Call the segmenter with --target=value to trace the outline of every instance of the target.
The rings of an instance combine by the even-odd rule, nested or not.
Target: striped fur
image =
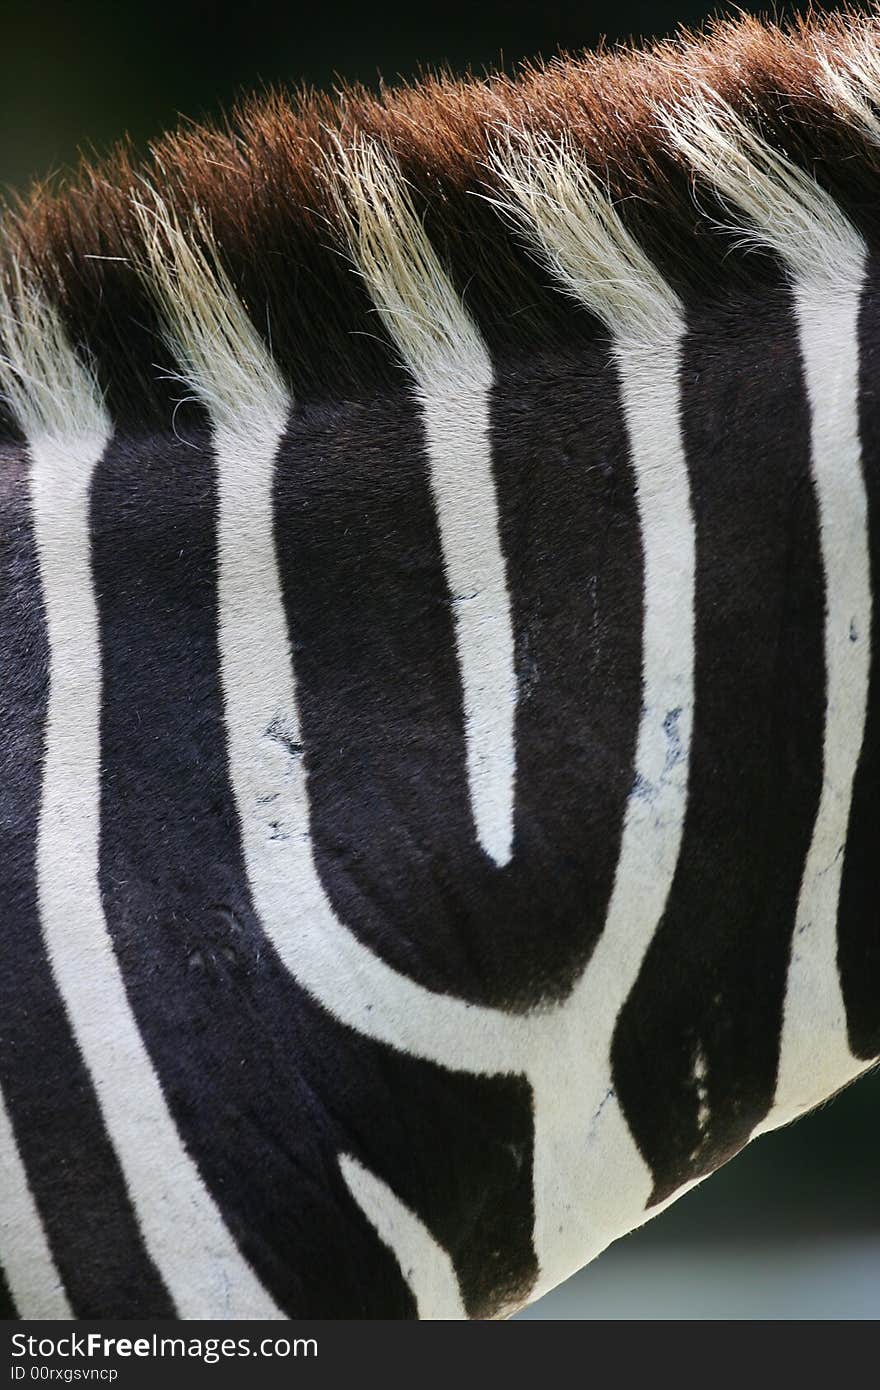
[[[477,839],[498,866],[509,861],[512,847],[515,770],[514,733],[516,693],[511,622],[504,561],[497,539],[497,505],[491,470],[488,420],[493,371],[489,354],[437,258],[403,188],[399,173],[375,143],[340,151],[341,212],[356,262],[389,334],[413,376],[420,397],[446,573],[456,617],[456,637],[462,679],[470,792]]]
[[[206,131],[170,139],[146,172],[128,169],[30,207],[8,226],[0,381],[10,422],[0,470],[0,863],[3,867],[0,1176],[13,1217],[0,1263],[22,1316],[501,1316],[544,1291],[711,1172],[758,1132],[785,1122],[849,1082],[880,1055],[876,824],[880,730],[873,595],[878,579],[875,226],[866,188],[874,169],[877,25],[852,20],[785,33],[744,22],[703,40],[462,86],[440,82],[375,101],[353,92],[340,109],[270,103],[238,138]],[[848,140],[852,200],[821,162]],[[607,103],[615,89],[629,153],[622,162]]]

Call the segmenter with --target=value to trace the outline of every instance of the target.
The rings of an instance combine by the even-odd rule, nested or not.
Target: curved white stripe
[[[490,417],[491,368],[487,359],[437,391],[423,378],[419,392],[445,571],[454,611],[456,643],[463,693],[468,780],[477,838],[485,852],[500,866],[508,862],[512,853],[515,779],[515,724],[517,693],[512,622],[491,458]]]
[[[617,1017],[634,984],[664,910],[679,855],[685,815],[693,706],[695,542],[688,477],[680,426],[679,360],[684,321],[682,303],[625,225],[605,188],[566,140],[526,135],[502,142],[490,159],[502,187],[501,204],[537,246],[553,277],[604,323],[612,334],[636,484],[644,560],[642,711],[636,752],[635,781],[628,801],[613,891],[603,931],[583,976],[558,1014],[556,1047],[536,1053],[531,1072],[535,1113],[535,1243],[542,1265],[536,1294],[546,1291],[634,1224],[651,1192],[651,1175],[634,1142],[613,1087],[610,1054]]]
[[[31,496],[50,651],[50,683],[37,855],[40,918],[52,969],[83,1059],[93,1080],[110,1139],[119,1158],[147,1247],[183,1319],[282,1317],[242,1257],[180,1139],[131,1010],[103,912],[98,879],[100,824],[100,734],[101,672],[98,620],[91,573],[88,499],[92,473],[107,444],[107,433],[64,442],[42,437],[31,438]]]
[[[821,551],[826,593],[824,638],[826,695],[822,790],[800,888],[788,975],[776,1092],[772,1110],[759,1129],[775,1128],[823,1100],[871,1064],[853,1056],[848,1045],[846,1014],[837,965],[837,920],[840,886],[853,786],[863,740],[870,669],[872,608],[867,506],[859,434],[859,360],[858,321],[864,273],[849,287],[800,282],[795,299],[803,364],[811,415],[811,463],[819,513]]]
[[[679,358],[682,326],[666,345],[640,350],[618,345],[616,352],[636,486],[643,555],[642,709],[636,751],[634,784],[628,802],[614,888],[604,930],[583,981],[596,993],[592,1007],[604,1011],[603,1029],[610,1032],[617,1015],[633,987],[644,956],[663,913],[678,860],[686,808],[694,695],[695,535],[688,474],[680,426]]]
[[[339,1155],[340,1169],[350,1192],[381,1240],[391,1251],[416,1302],[418,1317],[424,1320],[461,1320],[467,1317],[454,1267],[450,1257],[415,1214],[397,1198],[388,1186],[350,1155]]]
[[[297,694],[275,550],[272,485],[275,457],[286,423],[284,414],[268,412],[233,432],[215,422],[214,444],[218,471],[218,565],[219,637],[229,760],[251,890],[263,925],[289,971],[337,1018],[366,1036],[452,1068],[476,1072],[522,1071],[527,1063],[531,1033],[528,1021],[429,991],[385,964],[340,922],[326,896],[314,860]]]
[[[637,769],[607,928],[587,971],[566,1003],[518,1017],[431,992],[391,968],[336,917],[315,867],[296,687],[274,542],[273,471],[290,406],[286,390],[228,283],[192,252],[178,228],[167,227],[168,256],[155,245],[154,271],[179,358],[211,417],[218,476],[218,624],[229,762],[251,892],[266,933],[294,977],[339,1020],[363,1035],[456,1071],[523,1074],[532,1084],[536,1119],[535,1242],[546,1287],[631,1225],[651,1186],[610,1085],[610,1046],[615,1022],[662,914],[678,853],[684,813],[692,704],[693,530],[678,418],[678,352],[682,328],[678,302],[632,239],[595,180],[563,159],[559,173],[575,204],[562,230],[580,229],[570,244],[574,292],[589,297],[596,285],[628,286],[600,296],[615,335],[636,476],[645,552],[644,708],[637,749]],[[469,782],[478,838],[498,864],[511,854],[514,702],[513,637],[489,453],[488,406],[492,377],[489,355],[436,257],[395,170],[375,146],[357,146],[350,158],[340,152],[357,208],[353,216],[340,207],[360,269],[415,381],[423,414],[447,580],[457,605],[456,634],[467,724]],[[616,1177],[614,1203],[602,1190],[609,1171]],[[641,351],[631,345],[644,328],[652,347]]]
[[[664,912],[679,855],[685,816],[693,709],[695,539],[688,477],[679,419],[679,352],[683,326],[672,321],[669,341],[644,350],[616,344],[641,527],[644,573],[642,709],[636,754],[634,786],[629,796],[613,891],[603,931],[584,974],[560,1014],[561,1037],[533,1074],[535,1117],[535,1245],[541,1256],[541,1275],[534,1295],[538,1297],[584,1264],[635,1223],[651,1194],[652,1176],[633,1139],[613,1087],[610,1053],[616,1019],[637,979],[645,955]]]
[[[587,970],[567,1002],[556,1008],[516,1017],[429,991],[382,962],[336,917],[321,884],[312,852],[308,795],[295,683],[275,552],[272,483],[275,458],[286,422],[279,409],[232,431],[214,421],[218,478],[219,632],[230,766],[251,890],[264,927],[287,968],[330,1012],[359,1033],[452,1069],[475,1073],[517,1073],[530,1078],[536,1115],[535,1236],[544,1290],[629,1227],[650,1193],[650,1179],[610,1088],[610,1044],[616,1017],[631,988],[663,910],[676,864],[684,816],[692,709],[694,538],[678,415],[678,330],[666,345],[642,354],[620,348],[621,376],[636,477],[645,556],[644,706],[638,742],[637,767],[608,922]],[[616,1172],[614,1200],[606,1189],[608,1171]]]
[[[0,1192],[3,1196],[2,1221],[0,1225],[0,1261],[19,1317],[25,1319],[71,1319],[73,1314],[51,1252],[43,1225],[35,1204],[19,1152],[3,1095],[0,1090]]]

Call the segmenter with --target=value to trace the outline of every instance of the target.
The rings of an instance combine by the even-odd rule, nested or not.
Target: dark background
[[[28,3],[0,3],[0,185],[22,185],[74,160],[79,146],[105,149],[126,130],[141,146],[176,122],[179,112],[191,118],[216,113],[238,93],[271,81],[331,85],[334,75],[371,82],[416,74],[420,66],[448,66],[457,71],[500,64],[510,67],[523,58],[594,45],[604,34],[615,40],[671,32],[678,23],[697,24],[711,12],[712,7],[687,0],[521,0],[430,0],[391,5],[380,0],[303,0],[214,3],[203,0],[86,0],[65,4],[52,0],[32,0]]]
[[[24,6],[0,0],[0,185],[15,191],[74,162],[79,148],[105,150],[127,131],[141,147],[183,115],[193,118],[215,114],[240,93],[268,83],[332,84],[335,77],[368,81],[416,75],[420,67],[447,66],[463,72],[594,45],[604,34],[613,40],[672,32],[678,23],[697,24],[712,12],[706,5],[667,0],[604,2],[547,0],[543,3],[447,0],[443,5],[412,0],[405,6],[335,0],[218,4],[187,0],[172,6],[153,0],[84,0],[70,5],[38,0]],[[623,1244],[638,1260],[664,1247],[688,1250],[699,1269],[700,1250],[747,1248],[759,1270],[763,1250],[814,1251],[824,1243],[870,1242],[874,1276],[880,1282],[880,1202],[877,1167],[880,1138],[880,1077],[873,1077],[788,1131],[762,1140],[652,1226]],[[651,1305],[623,1313],[652,1315]],[[865,1278],[844,1270],[841,1278]]]

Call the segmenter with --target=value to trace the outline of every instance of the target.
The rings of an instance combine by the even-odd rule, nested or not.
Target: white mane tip
[[[360,137],[349,145],[335,142],[331,174],[333,191],[352,260],[364,281],[386,329],[411,373],[423,389],[449,377],[456,382],[471,379],[483,385],[491,373],[488,354],[480,333],[467,311],[432,245],[395,160],[375,140]]]
[[[698,89],[672,107],[657,111],[675,147],[683,154],[695,174],[711,185],[722,203],[731,210],[732,224],[744,239],[775,253],[794,275],[818,285],[850,284],[860,276],[866,250],[862,238],[832,197],[812,178],[745,123],[717,94],[707,89]]]
[[[501,187],[495,201],[503,214],[528,237],[560,286],[597,316],[618,338],[636,343],[667,339],[679,331],[682,311],[678,297],[624,223],[606,188],[565,139],[510,132],[495,146],[489,164]]]
[[[225,271],[205,221],[195,212],[193,219],[195,236],[188,233],[157,192],[134,205],[146,248],[146,264],[141,268],[164,321],[167,341],[181,369],[181,380],[206,407],[214,423],[233,431],[252,431],[255,421],[271,421],[274,429],[290,408],[290,395],[277,367]]]
[[[57,309],[51,304],[43,290],[28,277],[14,256],[7,263],[5,276],[0,277],[0,390],[18,427],[29,440],[40,438],[63,440],[106,438],[110,429],[101,391],[90,364],[78,356],[71,345]]]

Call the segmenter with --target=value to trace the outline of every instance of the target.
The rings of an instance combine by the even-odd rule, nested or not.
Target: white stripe
[[[286,423],[282,409],[230,431],[215,421],[219,492],[218,524],[220,643],[230,766],[251,890],[263,925],[287,968],[334,1016],[364,1035],[452,1069],[481,1074],[523,1073],[533,1085],[536,1122],[535,1236],[544,1290],[633,1224],[650,1192],[650,1179],[614,1097],[606,1104],[613,1023],[633,984],[665,904],[676,862],[684,817],[692,708],[694,541],[686,473],[678,421],[678,335],[646,355],[621,350],[621,373],[637,483],[645,556],[644,706],[638,742],[636,786],[630,799],[615,888],[606,928],[587,971],[565,1005],[516,1017],[429,991],[388,966],[338,920],[324,892],[313,857],[308,796],[295,682],[275,552],[272,484],[275,457]],[[609,1171],[615,1172],[613,1200],[606,1185]]]
[[[617,346],[623,403],[635,476],[643,555],[642,707],[636,752],[634,785],[629,798],[613,893],[604,932],[592,959],[590,975],[607,974],[603,985],[595,978],[592,986],[602,1000],[609,1030],[635,983],[645,954],[664,911],[678,860],[686,809],[694,694],[695,537],[688,474],[680,427],[679,358],[683,328],[679,327],[668,345],[641,350]]]
[[[71,1319],[73,1315],[52,1255],[41,1219],[36,1207],[18,1149],[3,1095],[0,1090],[0,1191],[3,1197],[2,1221],[0,1225],[0,1261],[19,1317],[25,1319]]]
[[[840,1088],[867,1066],[850,1054],[837,961],[837,911],[853,784],[863,739],[870,658],[871,599],[866,500],[861,468],[858,420],[858,318],[867,254],[862,238],[830,195],[805,171],[774,150],[712,92],[700,90],[680,110],[657,112],[676,144],[715,187],[724,203],[740,209],[745,225],[737,229],[782,257],[791,275],[811,420],[811,467],[818,508],[825,591],[824,647],[826,694],[822,789],[799,892],[788,974],[776,1091],[772,1108],[755,1133],[783,1124]]]
[[[677,300],[630,237],[600,189],[584,175],[575,181],[575,260],[587,256],[574,288],[606,283],[609,270],[630,289],[606,296],[609,312],[624,308],[616,334],[644,536],[646,567],[644,706],[637,751],[638,778],[631,798],[609,921],[593,960],[567,1003],[515,1016],[429,991],[391,968],[335,917],[314,862],[296,685],[274,542],[273,472],[292,403],[228,283],[192,255],[179,230],[169,227],[170,260],[155,247],[154,272],[186,375],[211,415],[218,474],[219,637],[229,760],[252,898],[267,934],[291,974],[340,1021],[370,1038],[455,1071],[525,1075],[532,1084],[536,1120],[535,1239],[545,1288],[634,1223],[651,1183],[609,1084],[611,1031],[662,913],[677,858],[684,812],[692,705],[693,531],[678,419],[678,356],[681,324]],[[356,220],[346,219],[361,270],[415,380],[424,415],[447,579],[458,607],[456,631],[468,733],[468,770],[478,836],[499,863],[510,853],[513,792],[513,639],[488,447],[489,359],[387,161],[372,147],[355,152],[350,182],[358,203]],[[644,352],[632,347],[635,328],[648,327],[652,346]],[[605,1190],[609,1171],[615,1174],[613,1203]]]
[[[491,459],[489,412],[493,373],[489,351],[443,266],[410,199],[402,172],[378,143],[366,140],[336,149],[341,181],[336,187],[339,210],[357,264],[385,326],[414,380],[421,406],[446,578],[453,606],[464,710],[468,785],[477,841],[498,866],[508,863],[512,852],[514,810],[516,685],[512,623]]]
[[[468,782],[477,838],[484,851],[500,866],[508,862],[512,852],[514,806],[516,685],[512,622],[491,460],[490,425],[491,369],[487,359],[462,376],[465,385],[434,390],[423,380],[419,392],[427,443],[432,488],[438,520],[446,578],[453,605],[457,651],[463,691]]]
[[[776,1092],[772,1109],[759,1130],[777,1127],[820,1102],[871,1064],[851,1055],[837,961],[837,913],[853,786],[864,734],[870,666],[872,609],[867,503],[862,472],[858,414],[859,398],[858,318],[864,274],[848,287],[801,282],[795,300],[811,419],[811,463],[819,513],[821,552],[826,591],[824,637],[826,700],[821,796],[800,888],[788,975]]]
[[[230,769],[239,815],[247,870],[256,909],[271,940],[291,973],[339,1019],[364,1035],[450,1067],[481,1072],[504,1070],[511,1052],[517,1053],[516,1071],[527,1061],[528,1022],[425,989],[382,962],[338,920],[325,894],[314,860],[297,694],[275,550],[272,483],[275,457],[286,423],[284,412],[268,413],[232,431],[215,422],[214,440],[218,472],[218,564],[219,636]]]
[[[560,1015],[561,1037],[533,1074],[535,1114],[535,1243],[541,1257],[541,1275],[534,1295],[538,1297],[584,1264],[635,1223],[650,1196],[653,1178],[633,1139],[613,1086],[610,1053],[616,1019],[637,980],[643,961],[665,909],[678,860],[685,816],[693,709],[695,542],[686,460],[680,431],[678,365],[682,326],[672,322],[669,343],[639,350],[618,342],[616,351],[636,486],[644,561],[644,600],[641,716],[636,755],[634,787],[629,797],[613,892],[604,928],[586,970]]]
[[[281,1317],[239,1251],[181,1142],[131,1010],[104,916],[98,880],[100,825],[100,738],[101,672],[98,620],[90,570],[89,489],[93,471],[107,443],[109,429],[104,434],[63,442],[40,436],[31,438],[31,495],[50,650],[50,683],[37,854],[40,917],[52,969],[81,1053],[93,1081],[107,1128],[121,1165],[147,1247],[183,1319]]]
[[[617,1017],[636,981],[646,953],[663,914],[679,856],[686,806],[693,705],[695,541],[687,470],[680,427],[679,359],[684,323],[681,302],[625,226],[604,187],[566,141],[527,135],[502,143],[490,161],[502,184],[501,204],[537,245],[553,277],[607,325],[613,337],[635,478],[644,560],[644,609],[641,718],[636,753],[635,781],[627,807],[613,891],[604,929],[582,978],[556,1016],[555,1044],[536,1053],[530,1070],[535,1108],[535,1243],[542,1267],[536,1294],[546,1291],[636,1223],[652,1190],[651,1175],[635,1144],[613,1088],[610,1054]]]
[[[378,1178],[350,1155],[340,1154],[339,1159],[340,1170],[351,1194],[374,1228],[381,1241],[391,1250],[416,1303],[418,1318],[425,1320],[461,1320],[467,1316],[462,1300],[458,1280],[451,1259],[416,1215]]]

